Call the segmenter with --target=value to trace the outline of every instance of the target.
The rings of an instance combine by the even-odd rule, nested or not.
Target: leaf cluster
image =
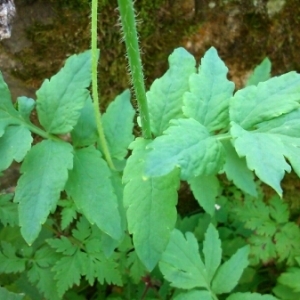
[[[251,300],[276,299],[271,293],[283,299],[296,299],[299,294],[299,286],[291,282],[290,278],[299,276],[300,229],[291,218],[288,205],[282,200],[281,178],[293,168],[299,176],[300,76],[295,71],[270,79],[270,62],[266,59],[255,70],[244,89],[234,92],[234,84],[227,79],[228,70],[214,48],[208,49],[197,68],[195,58],[183,48],[178,48],[169,56],[169,69],[162,77],[154,81],[147,95],[153,140],[133,136],[135,110],[130,101],[130,92],[126,90],[112,101],[99,123],[96,119],[89,88],[91,80],[91,51],[68,57],[65,65],[56,75],[45,81],[36,93],[36,100],[20,96],[13,105],[8,87],[0,76],[0,171],[7,169],[13,161],[20,163],[20,176],[14,194],[2,193],[0,197],[0,273],[6,289],[0,291],[6,297],[41,299],[106,299],[166,299]],[[177,214],[178,190],[184,180],[200,207],[200,212],[188,218]],[[263,281],[260,274],[267,265],[275,274],[266,289],[261,288]],[[258,179],[272,187],[279,195],[269,199],[264,198]],[[102,126],[113,164],[111,168],[106,161],[103,143],[98,129]],[[229,188],[222,190],[221,173],[235,185],[231,196],[227,194]],[[38,123],[32,121],[32,112],[37,114]],[[43,139],[39,142],[32,142],[37,134]]]

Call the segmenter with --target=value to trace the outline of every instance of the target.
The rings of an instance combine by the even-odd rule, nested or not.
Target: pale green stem
[[[223,134],[218,134],[214,136],[217,140],[221,141],[228,140],[232,139],[232,137],[230,133],[225,133]]]
[[[132,0],[118,0],[118,5],[120,13],[124,37],[129,65],[131,73],[132,83],[135,91],[135,95],[138,103],[140,118],[141,118],[142,132],[145,139],[150,139],[152,138],[151,134],[150,119],[145,89],[143,73],[138,41],[134,11]]]
[[[97,19],[98,11],[97,13],[98,8],[97,4],[98,0],[92,0],[92,7],[91,30],[91,38],[92,60],[92,91],[93,103],[96,121],[99,138],[99,143],[102,150],[105,158],[110,168],[114,170],[115,169],[109,150],[105,136],[102,123],[99,103],[98,86],[97,73],[98,55],[99,53],[97,47]]]

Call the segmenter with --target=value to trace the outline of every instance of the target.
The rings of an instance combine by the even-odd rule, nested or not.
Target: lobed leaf
[[[17,184],[14,201],[19,203],[19,223],[21,227],[21,231],[22,235],[28,244],[31,244],[37,237],[41,229],[41,225],[45,222],[51,210],[55,207],[66,182],[68,177],[68,169],[72,169],[73,149],[71,145],[65,142],[45,140],[40,143],[32,147],[25,159],[22,165],[21,170],[22,175]]]
[[[240,299],[247,300],[277,300],[277,298],[271,295],[263,295],[256,293],[233,293],[235,294],[231,294],[226,300],[242,300]]]
[[[277,226],[276,222],[270,218],[270,212],[269,208],[262,200],[253,198],[255,199],[246,199],[243,201],[243,205],[234,207],[233,210],[240,221],[244,223],[246,228],[250,229],[254,231],[259,235],[268,236],[272,236],[276,233]]]
[[[289,266],[295,265],[295,259],[300,256],[300,231],[298,225],[292,222],[289,222],[284,225],[280,226],[280,230],[276,233],[273,241],[278,257],[278,261],[281,262],[286,260],[286,264]]]
[[[232,123],[231,133],[234,139],[234,145],[239,156],[246,157],[247,165],[249,169],[255,171],[256,175],[264,182],[269,185],[281,196],[282,194],[282,190],[280,184],[281,181],[284,176],[285,172],[290,172],[291,168],[285,159],[284,154],[287,153],[286,148],[279,136],[274,135],[276,134],[261,132],[253,132],[247,131],[235,123]]]
[[[273,290],[272,290],[277,297],[282,300],[299,300],[300,296],[300,292],[296,293],[290,288],[286,286],[279,284],[277,284]]]
[[[89,96],[86,101],[84,107],[80,110],[80,115],[76,124],[71,132],[72,141],[74,146],[77,147],[89,146],[93,144],[98,140],[98,136],[94,109],[91,97]]]
[[[120,215],[118,209],[118,202],[110,179],[111,173],[106,163],[101,157],[101,153],[92,146],[74,151],[74,165],[72,171],[69,172],[69,177],[65,189],[67,193],[74,201],[77,208],[81,211],[91,224],[95,224],[103,231],[115,239],[119,239],[122,233],[121,230]]]
[[[240,278],[244,270],[248,265],[249,246],[245,246],[239,249],[234,255],[219,268],[213,280],[212,285],[212,289],[214,293],[219,294],[228,293],[233,290],[236,285],[237,285]]]
[[[258,85],[261,82],[267,81],[270,78],[271,74],[271,62],[267,56],[254,70],[254,71],[249,78],[246,83],[246,86],[254,85]]]
[[[268,121],[258,124],[258,132],[269,133],[273,137],[280,143],[283,148],[282,154],[286,157],[298,176],[300,176],[300,108],[290,113],[279,117],[272,120]]]
[[[18,111],[20,115],[26,122],[30,122],[30,115],[32,111],[35,107],[36,102],[32,98],[24,97],[26,96],[22,96],[17,98],[17,103]]]
[[[188,91],[189,87],[188,81],[191,74],[195,73],[195,58],[183,48],[177,48],[169,57],[169,70],[160,78],[155,80],[151,86],[150,91],[147,92],[147,97],[149,109],[151,125],[151,130],[155,136],[159,136],[168,128],[170,120],[178,118],[182,116],[182,112],[183,96],[186,91]]]
[[[227,80],[228,69],[218,55],[217,50],[212,46],[205,54],[201,61],[198,74],[192,74],[189,79],[190,92],[186,92],[184,95],[184,102],[183,111],[185,116],[189,118],[193,118],[199,122],[208,129],[209,132],[227,128],[229,124],[229,101],[233,94],[234,88],[234,83]]]
[[[40,292],[45,296],[45,299],[58,300],[62,299],[60,298],[58,294],[55,287],[56,286],[56,282],[54,279],[54,272],[52,272],[50,268],[39,267],[38,265],[34,264],[33,264],[32,268],[28,271],[27,272],[27,276],[30,282],[35,285]]]
[[[87,51],[78,55],[73,55],[67,59],[64,67],[55,75],[49,80],[48,79],[44,81],[40,89],[36,92],[37,98],[37,111],[40,124],[45,128],[47,132],[55,134],[65,134],[71,131],[76,124],[80,115],[80,112],[84,106],[86,101],[89,96],[88,88],[91,80],[91,51]]]
[[[62,200],[58,202],[58,205],[62,207],[61,214],[61,229],[64,230],[68,227],[77,216],[77,209],[75,205],[74,201],[68,200]]]
[[[226,159],[224,167],[224,170],[228,179],[233,181],[236,186],[246,193],[252,196],[257,197],[257,192],[253,173],[247,166],[246,159],[243,157],[239,157],[235,149],[230,141],[222,141],[223,146],[225,150],[226,155]]]
[[[24,258],[18,256],[17,249],[13,245],[5,241],[1,241],[0,256],[0,273],[21,273],[25,271],[26,264],[27,260]]]
[[[7,125],[17,125],[21,123],[18,119],[18,113],[15,109],[12,103],[11,95],[7,85],[4,80],[3,77],[2,73],[0,71],[0,138],[4,133],[5,129]]]
[[[104,131],[110,152],[111,156],[116,159],[121,160],[127,155],[129,144],[134,140],[133,130],[134,124],[133,119],[135,112],[130,102],[130,91],[126,89],[123,93],[116,97],[114,101],[110,103],[107,109],[102,118],[103,126]]]
[[[31,268],[27,272],[27,276],[29,280],[33,284],[35,284],[39,291],[48,299],[58,300],[60,299],[54,286],[56,286],[56,282],[54,279],[54,272],[51,271],[51,268],[60,257],[60,255],[56,253],[48,246],[44,246],[35,252],[34,257],[31,262]]]
[[[280,182],[284,175],[285,171],[290,171],[291,169],[286,160],[287,159],[297,174],[300,176],[300,108],[289,113],[267,121],[257,124],[257,129],[254,131],[244,131],[239,125],[232,123],[231,135],[235,138],[234,143],[236,150],[240,156],[245,156],[246,158],[248,167],[256,172],[257,176],[276,190],[279,195],[283,194],[280,186]]]
[[[211,224],[210,224],[205,234],[205,239],[203,243],[204,262],[207,271],[207,275],[210,283],[213,278],[217,270],[221,263],[222,255],[221,240],[219,239],[219,235],[217,229]]]
[[[4,135],[0,139],[0,171],[7,169],[15,159],[16,162],[21,162],[24,158],[29,150],[30,150],[33,139],[29,130],[25,127],[21,125],[22,126],[8,126],[5,131]]]
[[[271,261],[277,260],[278,256],[277,258],[276,248],[273,239],[274,238],[270,236],[258,235],[254,235],[254,234],[249,237],[248,242],[251,246],[251,263],[256,265],[262,262],[263,264],[267,264]]]
[[[213,300],[214,298],[212,297],[210,292],[201,290],[192,290],[185,293],[181,293],[174,298],[174,300],[200,300],[198,299],[205,300]]]
[[[14,293],[9,291],[6,289],[2,287],[0,287],[0,299],[13,300],[20,300],[24,299],[25,295],[23,293],[21,294]]]
[[[82,216],[76,224],[76,228],[72,230],[72,235],[78,240],[83,243],[86,243],[86,240],[90,237],[92,233],[91,226],[90,222],[84,217]]]
[[[215,175],[205,176],[199,175],[201,176],[194,177],[189,179],[188,182],[192,191],[194,196],[198,202],[201,207],[209,214],[213,216],[215,212],[215,200],[219,193],[219,182]]]
[[[176,229],[171,232],[171,237],[168,245],[162,256],[159,267],[165,279],[168,280],[173,287],[185,289],[190,289],[198,287],[209,289],[209,277],[199,254],[198,243],[195,237],[192,233],[188,232],[184,235]]]
[[[205,175],[212,175],[217,174],[222,167],[224,162],[224,150],[220,141],[218,141],[216,137],[210,135],[206,128],[194,119],[180,119],[176,120],[171,120],[171,126],[164,133],[164,135],[157,138],[146,147],[151,150],[146,161],[146,175],[151,176],[162,176],[167,174],[177,167],[181,168],[181,177],[184,181],[194,176]]]
[[[58,238],[47,239],[47,243],[53,248],[54,248],[56,252],[61,253],[65,255],[74,255],[78,249],[75,244],[74,246],[68,237],[62,236],[61,238],[57,239]]]
[[[270,199],[269,204],[270,217],[279,225],[279,224],[286,223],[289,221],[289,209],[287,203],[286,203],[281,199],[277,196],[275,196]]]
[[[138,257],[135,251],[133,251],[129,253],[126,261],[126,268],[127,266],[130,270],[129,276],[130,276],[135,284],[138,284],[140,281],[143,275],[145,275],[146,271],[144,266]]]
[[[289,73],[276,77],[274,77],[264,82],[259,83],[257,86],[252,85],[236,92],[230,102],[230,119],[246,130],[254,128],[256,124],[269,120],[288,113],[298,108],[299,108],[300,92],[300,75],[295,72],[289,72]]]
[[[300,292],[300,268],[292,267],[294,268],[291,268],[287,269],[287,271],[281,274],[278,279],[278,282],[283,285],[290,287],[293,291],[294,292]]]
[[[127,211],[128,230],[133,236],[133,242],[138,256],[149,271],[153,269],[159,260],[168,243],[171,232],[175,225],[177,216],[176,210],[177,198],[177,190],[179,186],[179,175],[176,171],[162,177],[156,178],[144,178],[143,174],[147,152],[145,149],[150,142],[139,138],[130,145],[133,151],[127,162],[124,172],[123,181],[125,185],[124,192],[124,206]]]
[[[57,292],[60,298],[62,298],[63,294],[70,288],[75,284],[78,285],[80,284],[81,272],[82,267],[85,263],[85,253],[78,251],[72,256],[65,256],[56,262],[52,270],[55,274],[54,278],[56,281]]]
[[[16,204],[11,201],[13,197],[13,194],[0,194],[0,220],[3,225],[6,226],[8,225],[14,227],[12,226],[18,225],[18,211],[17,204]]]
[[[91,252],[84,256],[85,258],[84,264],[81,266],[83,267],[82,272],[82,276],[83,274],[92,286],[95,278],[97,278],[98,282],[103,285],[105,281],[109,284],[113,284],[115,285],[122,286],[122,279],[118,265],[113,259],[107,259],[103,254],[98,252],[98,254],[96,250]]]

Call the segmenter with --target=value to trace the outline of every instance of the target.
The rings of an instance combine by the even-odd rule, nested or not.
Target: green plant
[[[283,202],[280,184],[285,172],[293,169],[299,176],[300,76],[295,71],[270,79],[271,62],[266,58],[255,70],[246,87],[234,93],[234,84],[227,79],[228,70],[214,48],[207,50],[197,70],[194,57],[181,47],[177,49],[169,56],[169,68],[162,78],[156,79],[146,95],[144,86],[132,2],[119,0],[119,6],[134,90],[138,103],[143,137],[133,137],[135,111],[130,102],[130,93],[127,89],[113,101],[103,115],[98,111],[99,103],[97,85],[97,1],[92,2],[92,50],[68,58],[64,67],[36,92],[37,100],[19,96],[14,106],[7,85],[0,76],[0,171],[7,169],[13,161],[21,162],[21,175],[14,194],[3,192],[0,196],[1,245],[0,252],[1,297],[7,299],[168,299],[248,300],[275,299],[271,291],[283,299],[298,299],[300,285],[289,282],[291,276],[299,276],[300,229],[290,217],[288,205]],[[176,209],[180,182],[187,183],[202,210],[190,216],[178,216]],[[265,197],[259,180],[271,186],[279,196]],[[224,173],[236,186],[228,186],[217,176]],[[33,110],[37,112],[38,124],[31,120]],[[32,144],[33,135],[43,140]],[[88,89],[92,81],[92,99]],[[269,271],[268,281],[262,274]]]

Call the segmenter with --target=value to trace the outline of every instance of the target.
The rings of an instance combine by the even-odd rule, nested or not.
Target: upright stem
[[[148,108],[144,83],[143,73],[138,41],[134,11],[133,4],[132,0],[118,0],[118,4],[120,13],[124,37],[131,75],[133,85],[139,108],[139,113],[141,118],[142,132],[145,139],[151,139],[151,135],[150,118]]]
[[[108,164],[111,169],[115,169],[109,150],[105,137],[102,123],[100,110],[99,105],[98,85],[97,74],[97,69],[99,52],[97,48],[97,12],[98,8],[97,4],[98,0],[92,0],[92,4],[91,37],[92,61],[92,91],[93,103],[96,121],[99,138],[99,142],[104,155],[106,160]]]

